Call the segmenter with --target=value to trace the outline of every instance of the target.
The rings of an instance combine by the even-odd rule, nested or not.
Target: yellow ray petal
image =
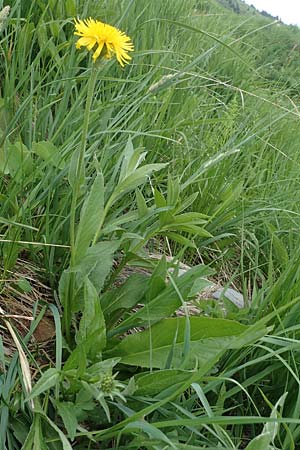
[[[74,19],[75,27],[74,35],[80,36],[76,44],[76,48],[86,47],[90,52],[97,43],[98,45],[93,55],[93,60],[96,61],[99,56],[103,56],[109,59],[115,54],[118,61],[122,67],[132,59],[127,53],[134,50],[133,43],[129,37],[118,29],[112,26],[90,18],[84,20]]]

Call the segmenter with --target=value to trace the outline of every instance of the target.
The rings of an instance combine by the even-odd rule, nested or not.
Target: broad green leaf
[[[120,358],[109,358],[111,359],[106,359],[98,362],[92,365],[88,368],[86,372],[89,376],[93,378],[93,381],[98,381],[104,373],[105,374],[110,373],[115,366],[120,362]]]
[[[186,198],[181,200],[181,201],[177,208],[176,207],[176,212],[177,214],[185,210],[190,207],[194,203],[197,198],[199,194],[197,191]]]
[[[78,161],[80,150],[78,149],[72,153],[68,172],[68,181],[72,189],[74,189],[78,182],[80,186],[84,185],[85,180],[84,171],[84,170],[79,174],[80,176],[80,180],[77,179],[78,177],[77,169]]]
[[[135,172],[141,163],[145,158],[147,152],[142,152],[141,149],[134,149],[131,138],[129,137],[127,144],[123,153],[123,158],[120,173],[119,180],[119,184],[126,178],[134,172]]]
[[[41,417],[38,413],[33,416],[33,421],[26,439],[23,445],[21,450],[47,450],[50,448],[46,445],[45,440],[42,432],[41,421]]]
[[[5,175],[9,174],[9,170],[7,157],[3,147],[0,147],[0,173]],[[0,139],[1,137],[1,132],[0,134]]]
[[[148,213],[148,208],[144,197],[141,192],[137,189],[136,192],[136,198],[138,213],[138,217],[140,218],[144,218]]]
[[[7,160],[7,167],[9,171],[10,175],[14,176],[14,179],[17,181],[27,175],[31,173],[33,169],[33,161],[30,153],[26,146],[19,140],[12,144],[8,141],[6,141],[5,146],[5,153]]]
[[[135,394],[143,396],[154,396],[167,388],[187,381],[191,376],[192,372],[186,370],[167,369],[163,370],[154,371],[149,373],[143,373],[136,376],[135,377],[137,388]]]
[[[102,229],[102,235],[108,234],[113,232],[117,230],[122,230],[121,226],[127,223],[134,222],[136,222],[138,218],[138,212],[136,211],[130,211],[130,212],[121,215],[121,216],[117,217],[114,219],[110,218],[108,222],[106,223]]]
[[[123,311],[130,310],[139,303],[142,303],[145,294],[148,288],[149,276],[141,273],[135,273],[128,278],[123,284],[107,292],[99,298],[101,302],[108,329],[123,315]]]
[[[41,141],[39,142],[34,142],[32,145],[32,151],[46,162],[51,165],[60,169],[62,169],[65,167],[65,163],[62,159],[61,153],[60,149],[55,146],[51,141]]]
[[[60,66],[62,62],[61,63],[61,58],[60,58],[57,46],[54,44],[52,36],[48,37],[47,28],[47,24],[41,19],[39,22],[37,29],[36,27],[36,32],[38,39],[39,44],[41,49],[43,49],[43,52],[48,53],[51,58],[51,60],[57,64],[57,66]]]
[[[157,208],[163,208],[167,206],[167,203],[165,198],[161,192],[156,188],[154,190],[154,195],[155,203]]]
[[[189,293],[197,278],[201,277],[202,278],[213,273],[211,269],[203,265],[199,265],[192,268],[175,280],[177,287],[177,291],[171,283],[155,298],[147,303],[144,307],[140,309],[135,313],[131,314],[129,318],[124,320],[114,331],[116,335],[120,329],[122,331],[139,326],[148,326],[173,314],[182,304],[181,298],[178,294],[178,290],[184,301],[188,299]]]
[[[277,235],[276,232],[277,229],[272,225],[267,223],[267,227],[271,235],[271,240],[273,249],[275,254],[282,265],[282,267],[284,267],[288,264],[289,260],[289,256],[284,243]]]
[[[25,278],[21,278],[17,281],[17,285],[23,292],[27,293],[32,292],[33,289],[29,281]]]
[[[78,343],[77,345],[71,353],[64,365],[63,367],[63,371],[65,372],[70,371],[76,371],[77,376],[83,376],[86,371],[86,370],[88,363],[87,357],[84,344],[79,345]],[[76,381],[74,384],[77,385]]]
[[[168,355],[173,344],[174,337],[177,333],[173,354],[171,368],[180,369],[182,365],[185,339],[184,339],[186,319],[184,317],[161,320],[161,322],[142,332],[131,334],[124,338],[121,343],[108,352],[108,357],[120,357],[122,363],[144,367],[164,368]],[[209,358],[220,356],[227,349],[239,348],[254,341],[258,338],[257,331],[253,332],[252,327],[248,327],[237,322],[224,319],[213,319],[205,317],[194,317],[189,317],[190,325],[190,333],[189,354],[185,356],[184,368],[189,369],[206,364]],[[260,327],[260,338],[266,331],[264,328]],[[237,339],[242,336],[244,339]]]
[[[139,166],[144,160],[146,156],[147,152],[142,152],[141,149],[136,149],[130,160],[128,165],[127,170],[126,176],[127,176],[135,172]]]
[[[125,147],[122,157],[123,155],[122,161],[119,178],[119,184],[127,176],[128,172],[128,166],[131,159],[134,153],[134,149],[132,141],[130,137],[129,138]]]
[[[194,242],[193,242],[189,239],[177,233],[168,231],[168,232],[163,233],[168,236],[167,237],[176,242],[177,242],[183,246],[189,247],[192,248],[196,248],[196,246]]]
[[[102,311],[98,294],[95,288],[87,277],[84,283],[84,309],[79,326],[79,330],[76,336],[77,343],[83,345],[86,353],[93,360],[98,356],[105,347],[106,343],[106,329],[104,317]]]
[[[270,444],[272,436],[271,433],[267,432],[268,433],[263,433],[256,437],[249,443],[245,449],[246,450],[271,450]]]
[[[63,448],[63,450],[72,450],[72,447],[62,431],[59,428],[47,415],[41,412],[42,413],[40,413],[46,422],[48,422],[48,423],[58,435],[62,444]]]
[[[11,428],[13,431],[13,435],[17,441],[23,445],[28,437],[29,432],[28,427],[28,422],[27,424],[25,420],[23,423],[23,418],[20,414],[18,417],[11,417],[10,415],[10,422]],[[5,448],[4,444],[3,444],[0,439],[0,448]],[[2,413],[3,411],[3,407],[1,411]]]
[[[76,15],[77,10],[76,5],[76,0],[65,0],[65,3],[66,13],[68,17],[75,17]]]
[[[65,427],[71,440],[75,438],[77,426],[78,426],[78,421],[77,421],[75,405],[73,403],[69,402],[60,402],[58,401],[54,403],[57,408],[58,412],[62,419]]]
[[[3,133],[6,130],[9,116],[6,110],[5,106],[5,102],[3,98],[1,96],[0,99],[0,137],[2,137]]]
[[[153,299],[159,295],[166,287],[167,269],[167,264],[165,256],[163,256],[156,266],[156,267],[153,273],[150,278],[148,286],[149,286],[146,295],[147,302],[151,301]]]
[[[102,174],[98,174],[93,183],[90,191],[82,207],[78,229],[76,234],[75,247],[75,264],[79,264],[82,259],[86,254],[88,248],[104,220],[104,180]]]
[[[265,423],[262,433],[258,436],[253,439],[247,446],[245,450],[270,450],[274,447],[269,446],[274,440],[278,432],[279,424],[275,422]],[[281,396],[272,410],[270,417],[275,418],[279,417],[278,409],[283,406],[283,405],[288,393]]]
[[[189,298],[193,298],[194,297],[206,288],[211,287],[215,284],[204,278],[198,278],[194,283],[189,293]]]
[[[205,215],[200,213],[195,212],[191,212],[189,213],[184,213],[174,216],[174,220],[176,224],[203,224],[207,223],[208,216]]]
[[[212,237],[211,233],[210,233],[201,227],[191,224],[190,225],[186,224],[176,224],[176,222],[172,224],[169,224],[165,225],[162,227],[162,231],[169,231],[167,230],[174,231],[180,231],[189,233],[195,235],[208,238],[208,237]]]
[[[65,307],[66,304],[68,300],[70,281],[71,273],[67,270],[65,270],[61,275],[59,281],[58,291],[59,293],[59,299],[62,306]]]
[[[116,200],[129,191],[137,188],[140,184],[144,183],[147,179],[154,171],[158,171],[164,168],[167,164],[148,164],[141,167],[136,170],[117,185],[109,201],[109,204],[112,205]]]
[[[32,399],[55,386],[58,381],[60,377],[60,372],[55,368],[49,368],[43,373],[41,377],[38,381],[33,387],[32,391],[31,392],[27,397],[27,401]]]
[[[167,204],[170,206],[176,206],[178,201],[179,201],[180,185],[177,179],[173,180],[170,174],[169,175],[168,179],[167,198]]]
[[[103,241],[94,245],[88,249],[85,256],[81,260],[79,264],[72,269],[76,274],[77,285],[79,289],[83,284],[84,280],[88,277],[99,293],[102,288],[107,276],[110,272],[114,261],[113,257],[120,244],[120,241]]]

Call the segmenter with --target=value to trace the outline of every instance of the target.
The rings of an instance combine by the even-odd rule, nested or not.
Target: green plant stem
[[[87,142],[87,138],[89,123],[91,107],[94,94],[95,85],[97,78],[98,70],[93,65],[91,72],[90,79],[89,77],[88,85],[86,101],[80,146],[78,158],[76,168],[76,180],[73,189],[71,208],[70,234],[71,256],[71,267],[73,267],[75,263],[75,232],[76,210],[77,202],[80,190],[81,184],[83,181],[85,169],[84,163],[84,159],[86,148]]]
[[[73,187],[71,207],[70,228],[70,247],[71,249],[70,268],[75,267],[75,258],[76,254],[75,241],[76,237],[75,235],[76,215],[77,203],[80,191],[80,187],[84,180],[85,167],[84,160],[87,142],[90,114],[98,72],[98,68],[94,65],[93,65],[88,83],[86,101],[80,146],[77,161],[75,175],[75,182]],[[70,345],[71,339],[70,329],[71,321],[71,305],[73,300],[74,290],[74,283],[75,279],[73,273],[71,273],[70,278],[67,300],[64,310],[64,329],[67,341]]]

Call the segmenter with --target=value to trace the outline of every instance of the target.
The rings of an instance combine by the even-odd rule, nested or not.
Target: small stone
[[[240,309],[241,309],[245,307],[245,303],[243,295],[240,293],[231,288],[220,288],[213,293],[213,298],[220,300],[223,296],[224,297],[230,301],[236,306]]]

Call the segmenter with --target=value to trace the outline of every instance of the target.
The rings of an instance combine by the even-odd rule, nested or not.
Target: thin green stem
[[[75,230],[76,210],[77,202],[80,190],[81,185],[84,179],[85,166],[84,165],[84,159],[86,148],[87,142],[87,138],[89,123],[92,102],[94,94],[95,85],[97,78],[98,70],[93,66],[89,80],[87,94],[83,126],[82,130],[81,141],[77,163],[76,168],[76,172],[75,183],[73,189],[71,208],[70,233],[71,257],[71,268],[75,263]]]
[[[86,102],[83,122],[81,139],[75,173],[75,178],[72,195],[70,223],[70,241],[71,253],[70,268],[75,267],[76,255],[76,249],[75,245],[76,239],[75,231],[76,221],[76,214],[77,204],[81,186],[84,181],[85,165],[84,160],[87,143],[87,139],[91,109],[97,77],[98,69],[93,65],[88,83]],[[74,286],[75,282],[74,273],[70,274],[67,298],[64,310],[64,330],[66,335],[67,343],[71,343],[71,309],[74,293]]]

